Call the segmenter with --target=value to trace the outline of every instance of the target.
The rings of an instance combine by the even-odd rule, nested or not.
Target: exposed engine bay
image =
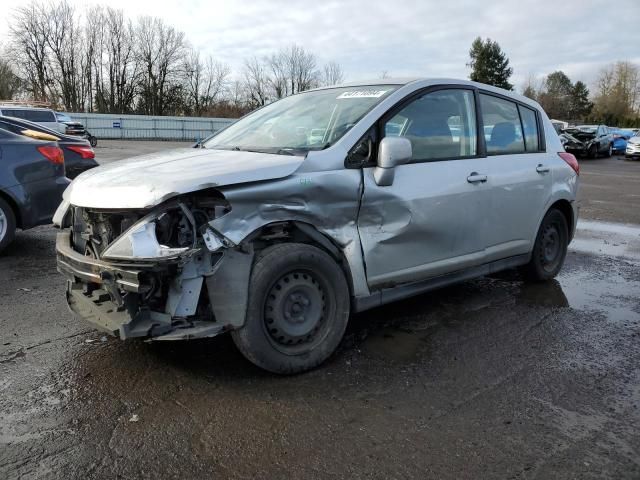
[[[232,293],[242,302],[246,295],[236,291],[231,291],[212,277],[227,262],[227,268],[246,274],[251,264],[252,252],[243,252],[241,248],[222,251],[223,246],[236,247],[230,242],[212,229],[209,222],[230,212],[230,206],[219,192],[210,189],[174,198],[150,210],[106,210],[70,206],[63,220],[64,225],[72,228],[59,234],[58,243],[59,270],[69,278],[68,300],[71,308],[84,317],[92,318],[98,327],[122,338],[139,337],[152,337],[163,340],[163,334],[174,332],[165,339],[188,338],[215,335],[230,325],[215,321],[216,316],[210,300],[211,288],[218,294]],[[218,313],[219,317],[233,323],[233,315]]]

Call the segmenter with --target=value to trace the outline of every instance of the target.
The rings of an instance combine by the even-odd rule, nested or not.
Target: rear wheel
[[[607,157],[611,157],[613,154],[613,148],[612,144],[609,144],[608,150],[607,153]]]
[[[281,244],[265,249],[257,258],[251,275],[249,301],[246,324],[240,329],[232,332],[232,337],[239,350],[249,361],[266,370],[280,374],[293,374],[314,368],[327,359],[339,345],[347,325],[350,309],[350,293],[344,274],[334,259],[321,249],[305,244]]]
[[[12,242],[15,236],[16,222],[15,215],[12,209],[4,199],[0,198],[0,253]]]
[[[545,281],[554,278],[559,272],[562,267],[566,256],[568,244],[568,228],[567,221],[563,213],[554,208],[549,210],[543,219],[538,232],[534,246],[531,259],[528,264],[521,268],[526,279],[534,281]]]
[[[91,147],[96,147],[97,145],[97,137],[93,136],[89,136],[89,140]]]

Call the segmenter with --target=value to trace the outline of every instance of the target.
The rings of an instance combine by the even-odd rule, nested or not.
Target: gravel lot
[[[524,284],[511,272],[466,283],[356,315],[337,354],[325,366],[306,374],[285,378],[269,375],[252,366],[237,353],[228,337],[184,343],[148,344],[105,338],[69,314],[64,299],[64,279],[55,271],[54,229],[43,227],[18,234],[16,242],[0,259],[0,478],[471,478],[595,478],[640,479],[640,163],[615,158],[582,161],[582,222],[558,281],[537,285]],[[99,141],[97,160],[106,163],[136,153],[189,144],[176,143]]]

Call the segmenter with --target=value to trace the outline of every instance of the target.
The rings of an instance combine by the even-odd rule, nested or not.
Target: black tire
[[[597,158],[598,154],[599,146],[594,144],[588,149],[588,157],[591,158]]]
[[[306,244],[290,243],[268,247],[257,256],[251,275],[246,325],[232,333],[233,341],[242,354],[258,367],[277,374],[294,374],[314,368],[326,360],[337,348],[344,334],[348,322],[350,310],[350,293],[343,271],[333,258],[321,249]]]
[[[542,221],[537,234],[531,258],[528,264],[524,266],[521,270],[525,278],[532,281],[546,281],[552,279],[558,274],[562,267],[566,256],[569,239],[567,221],[563,213],[553,207],[546,214]]]
[[[97,138],[94,136],[89,136],[89,139],[88,137],[91,146],[94,147],[98,146],[97,145]]]
[[[16,227],[16,219],[12,208],[4,199],[0,198],[0,253],[14,240]]]
[[[609,144],[606,156],[608,158],[612,157],[613,153],[613,145],[611,144]]]

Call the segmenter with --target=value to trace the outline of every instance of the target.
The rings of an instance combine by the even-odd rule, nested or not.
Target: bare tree
[[[253,108],[265,105],[268,101],[268,96],[269,80],[266,68],[263,62],[256,57],[253,57],[245,61],[243,73],[244,85],[249,102]]]
[[[273,54],[265,60],[269,71],[268,83],[276,99],[282,98],[286,96],[290,93],[289,66],[289,62],[286,53],[282,51]]]
[[[184,34],[173,27],[166,24],[160,18],[144,16],[139,19],[136,31],[136,37],[137,57],[142,69],[140,85],[141,89],[140,110],[148,114],[162,115],[179,101],[181,85],[177,78],[183,66],[182,60],[186,49]]]
[[[12,39],[12,49],[15,54],[15,60],[25,80],[27,90],[35,100],[47,100],[49,96],[50,77],[48,68],[49,62],[49,54],[47,46],[47,31],[45,23],[45,8],[39,2],[34,2],[28,5],[15,8],[10,25],[10,31]]]
[[[99,80],[96,86],[96,103],[100,106],[100,110],[112,113],[122,113],[130,111],[133,107],[140,71],[140,67],[136,57],[135,46],[136,34],[132,22],[125,18],[122,11],[107,7],[102,16],[103,29],[100,42],[100,64],[96,66],[99,71]]]
[[[227,86],[227,79],[230,71],[228,66],[216,61],[210,54],[203,62],[199,51],[192,49],[191,48],[184,62],[185,88],[185,103],[188,110],[200,116],[204,111],[214,106],[224,92]]]
[[[21,87],[21,81],[15,72],[10,61],[5,56],[0,49],[0,99],[13,99],[18,94]]]
[[[618,62],[603,69],[596,82],[593,114],[599,119],[607,123],[623,123],[628,119],[640,115],[640,70],[639,66],[630,62]]]
[[[338,85],[344,83],[344,74],[341,66],[336,62],[332,61],[324,65],[322,78],[321,83],[325,86]]]
[[[78,52],[82,50],[80,29],[75,9],[65,0],[55,4],[50,4],[47,8],[45,15],[46,29],[46,42],[51,54],[51,65],[56,92],[61,98],[62,103],[67,109],[75,111],[82,109],[81,102],[80,82],[81,76],[80,65]]]
[[[317,86],[319,74],[316,69],[317,63],[315,55],[304,50],[304,48],[294,44],[284,50],[287,62],[290,86],[290,93],[294,94]]]

